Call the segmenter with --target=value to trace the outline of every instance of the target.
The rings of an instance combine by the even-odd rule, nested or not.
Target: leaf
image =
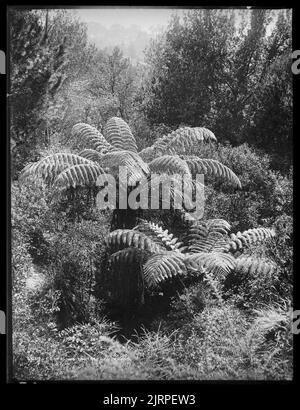
[[[109,119],[104,128],[104,134],[107,141],[118,150],[124,150],[131,151],[137,153],[137,147],[135,139],[127,123],[122,119],[118,117],[113,117]]]

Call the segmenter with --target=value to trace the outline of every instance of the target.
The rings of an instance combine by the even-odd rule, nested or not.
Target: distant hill
[[[96,22],[87,22],[89,40],[95,44],[97,48],[110,50],[116,46],[120,47],[126,57],[130,57],[133,63],[142,62],[144,59],[143,51],[149,43],[151,36],[149,33],[143,30],[138,25],[133,25],[128,28],[118,24],[113,25],[109,28],[106,27]]]

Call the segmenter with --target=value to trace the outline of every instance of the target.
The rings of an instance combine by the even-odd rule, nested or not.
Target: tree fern
[[[108,287],[111,301],[118,305],[124,307],[131,304],[144,302],[144,278],[142,274],[142,264],[146,261],[150,254],[144,249],[130,248],[126,248],[112,254],[109,259],[107,270],[102,273],[102,280]]]

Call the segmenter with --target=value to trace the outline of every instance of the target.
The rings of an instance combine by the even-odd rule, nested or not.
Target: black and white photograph
[[[300,314],[293,305],[293,79],[300,71],[300,54],[293,50],[292,34],[294,22],[292,8],[227,7],[107,6],[7,6],[7,114],[10,157],[10,233],[11,329],[11,355],[10,378],[11,382],[194,381],[293,381],[293,336],[300,332],[295,321]],[[195,396],[175,397],[176,404],[195,404]],[[132,404],[107,394],[107,405]],[[167,404],[166,399],[154,396],[152,405]]]

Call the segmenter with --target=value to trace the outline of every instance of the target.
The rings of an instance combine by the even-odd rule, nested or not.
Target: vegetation
[[[292,254],[293,226],[292,212],[291,113],[290,85],[284,66],[289,45],[289,13],[278,12],[271,39],[266,33],[271,13],[256,10],[243,14],[250,30],[234,28],[234,12],[196,10],[186,14],[184,22],[174,19],[163,36],[155,41],[148,51],[150,70],[135,66],[116,48],[110,53],[95,49],[88,43],[85,26],[64,10],[48,12],[10,10],[11,41],[21,49],[25,31],[32,34],[33,42],[26,45],[22,57],[12,56],[11,95],[11,136],[13,141],[12,226],[13,344],[13,377],[18,380],[187,379],[205,380],[244,379],[292,379],[292,347],[291,320],[293,277]],[[123,209],[120,196],[104,210],[97,207],[97,194],[109,194],[106,186],[98,181],[108,173],[115,177],[118,192],[137,201],[137,209]],[[173,181],[170,210],[165,208],[162,191],[158,194],[158,210],[148,206],[154,195],[150,188],[157,175],[164,181]],[[201,188],[195,177],[198,173],[205,175],[205,195],[204,214],[200,215],[193,209],[196,189]],[[184,175],[190,176],[190,195],[187,204],[175,183]],[[18,70],[26,68],[23,85],[17,86]],[[63,24],[68,29],[62,46],[60,33]],[[32,105],[27,107],[20,102],[22,92]],[[39,63],[48,74],[41,81]],[[185,205],[178,210],[174,201],[179,198]],[[38,55],[42,56],[34,70],[31,64]],[[269,116],[270,103],[276,107],[276,114]],[[120,167],[126,167],[127,175],[119,174]],[[53,88],[53,75],[61,84]],[[29,95],[36,85],[39,95]]]

